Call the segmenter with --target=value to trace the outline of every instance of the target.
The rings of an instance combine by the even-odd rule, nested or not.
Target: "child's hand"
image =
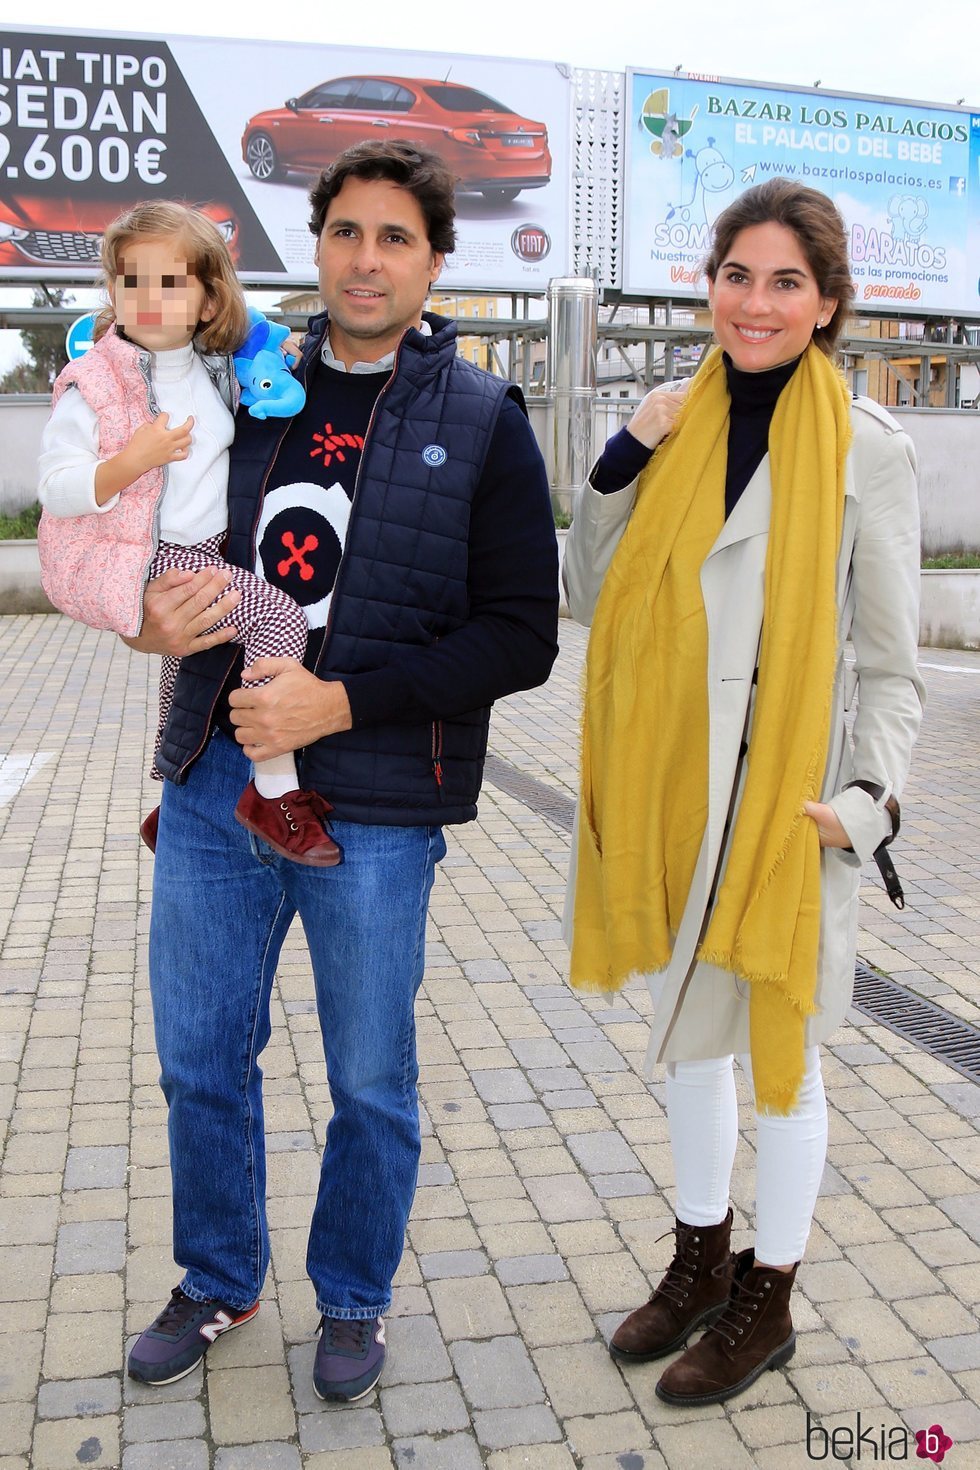
[[[189,417],[183,424],[169,428],[169,414],[161,411],[151,423],[140,426],[134,433],[125,451],[133,466],[138,466],[138,474],[144,473],[151,468],[160,467],[186,458],[191,446],[194,417]]]
[[[192,416],[175,428],[169,429],[169,414],[162,412],[150,423],[141,425],[134,433],[125,448],[108,460],[100,462],[96,470],[94,491],[97,503],[101,506],[126,489],[151,468],[160,467],[186,459],[191,446],[194,421]]]

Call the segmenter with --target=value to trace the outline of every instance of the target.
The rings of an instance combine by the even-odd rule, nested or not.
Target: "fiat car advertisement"
[[[461,288],[539,289],[568,266],[570,82],[553,63],[185,37],[162,37],[0,28],[0,279],[84,279],[97,274],[101,233],[112,218],[141,198],[173,198],[197,206],[217,222],[246,281],[306,285],[316,280],[307,194],[318,173],[351,144],[370,138],[404,138],[438,152],[457,179],[457,251],[447,261],[440,284]]]

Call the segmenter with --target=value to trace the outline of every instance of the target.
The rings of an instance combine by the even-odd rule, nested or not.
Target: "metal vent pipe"
[[[573,489],[583,482],[591,466],[593,406],[596,392],[596,357],[598,314],[598,284],[590,277],[553,278],[548,284],[548,325],[546,387],[551,403],[551,432],[548,437],[549,469],[554,507],[567,513],[571,508]]]

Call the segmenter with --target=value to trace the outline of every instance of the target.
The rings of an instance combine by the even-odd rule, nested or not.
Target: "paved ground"
[[[213,1347],[207,1369],[156,1393],[133,1385],[120,1372],[127,1340],[158,1310],[178,1276],[170,1262],[166,1144],[144,972],[151,860],[135,840],[138,821],[157,796],[145,773],[151,662],[58,617],[0,619],[0,697],[5,705],[0,782],[2,1097],[7,1143],[0,1183],[0,1470],[123,1466],[127,1470],[473,1470],[713,1470],[792,1470],[829,1454],[822,1430],[839,1429],[835,1453],[861,1428],[864,1454],[938,1422],[955,1442],[945,1461],[954,1470],[980,1466],[980,1192],[980,1088],[855,1013],[825,1057],[832,1116],[830,1163],[793,1312],[800,1334],[795,1359],[726,1407],[677,1412],[655,1399],[656,1365],[621,1371],[603,1344],[621,1314],[641,1302],[669,1255],[671,1169],[659,1085],[642,1079],[647,992],[633,988],[615,1007],[578,999],[565,987],[559,925],[567,834],[488,786],[478,823],[454,831],[436,889],[419,1030],[426,1127],[421,1181],[389,1326],[390,1356],[382,1390],[356,1409],[326,1409],[311,1394],[313,1299],[302,1268],[306,1228],[329,1103],[302,943],[291,938],[280,971],[266,1068],[273,1262],[259,1319]],[[924,651],[930,705],[907,802],[900,863],[910,906],[899,916],[869,879],[860,949],[866,959],[974,1022],[980,997],[980,656]],[[496,715],[491,744],[496,755],[571,794],[583,633],[564,622],[562,659],[547,689],[505,702]],[[735,1168],[736,1245],[750,1243],[752,1129]]]

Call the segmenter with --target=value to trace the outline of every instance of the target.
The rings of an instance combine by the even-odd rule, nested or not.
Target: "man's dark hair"
[[[330,203],[350,177],[367,181],[385,180],[405,189],[415,197],[425,218],[427,235],[431,248],[437,253],[448,255],[455,250],[455,178],[437,153],[403,139],[378,140],[372,139],[351,146],[338,156],[332,165],[323,171],[310,194],[311,214],[309,225],[311,233],[319,239]]]

